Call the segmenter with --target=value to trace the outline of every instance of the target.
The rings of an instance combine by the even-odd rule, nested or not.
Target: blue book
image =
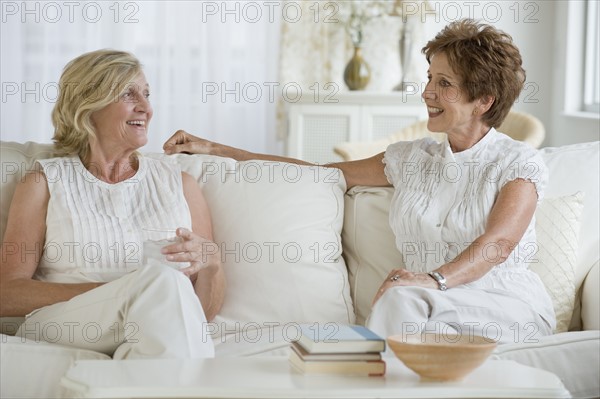
[[[328,323],[322,323],[304,324],[300,325],[300,336],[297,342],[300,345],[309,353],[357,353],[380,352],[385,350],[385,340],[364,326],[354,325],[347,325],[330,322]]]

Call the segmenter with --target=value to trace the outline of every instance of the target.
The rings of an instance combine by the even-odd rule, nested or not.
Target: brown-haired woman
[[[422,95],[429,114],[427,127],[430,131],[447,133],[447,139],[440,143],[429,138],[392,144],[385,152],[363,160],[327,165],[342,169],[348,188],[358,185],[394,186],[395,192],[390,209],[390,223],[396,237],[396,245],[404,257],[405,267],[392,270],[382,284],[375,298],[368,326],[383,336],[404,333],[439,332],[484,335],[502,342],[516,342],[539,335],[551,334],[556,322],[551,300],[538,276],[528,269],[536,244],[534,213],[547,181],[547,169],[536,150],[497,131],[522,89],[525,79],[520,53],[509,35],[491,26],[467,19],[451,23],[422,49],[429,63],[428,82]],[[255,154],[198,138],[179,130],[164,145],[165,152],[207,153],[241,159],[268,159],[306,164],[302,161],[280,157]]]

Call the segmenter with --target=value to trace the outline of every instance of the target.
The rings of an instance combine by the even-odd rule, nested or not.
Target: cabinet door
[[[338,105],[334,106],[312,105],[290,105],[289,117],[290,129],[287,152],[289,157],[298,158],[310,162],[321,164],[342,160],[333,151],[333,147],[341,142],[359,140],[360,116],[360,105]]]
[[[413,105],[399,104],[401,105],[385,106],[380,105],[374,106],[362,106],[362,134],[361,141],[373,141],[387,137],[418,121],[418,120],[427,118],[425,105]]]

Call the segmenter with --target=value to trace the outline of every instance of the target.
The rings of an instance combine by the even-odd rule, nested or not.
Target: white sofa
[[[333,169],[300,166],[282,163],[253,161],[241,162],[211,156],[146,154],[155,157],[168,158],[196,177],[203,188],[212,213],[216,242],[220,244],[228,281],[226,300],[221,313],[205,330],[212,335],[218,356],[262,356],[287,353],[289,343],[295,336],[297,323],[362,323],[368,315],[370,302],[376,289],[389,269],[403,263],[395,247],[387,216],[392,191],[388,188],[355,187],[347,193],[344,179]],[[546,197],[537,211],[539,248],[532,266],[542,277],[555,302],[559,322],[557,334],[530,342],[500,345],[492,357],[500,359],[509,359],[551,371],[558,375],[574,397],[600,397],[600,373],[599,178],[599,142],[541,149],[550,170],[551,178]],[[18,318],[2,318],[0,397],[59,397],[62,393],[60,378],[76,359],[109,359],[105,354],[62,347],[49,343],[38,343],[12,336],[22,320]],[[2,142],[1,147],[2,176],[0,234],[4,233],[9,205],[17,182],[32,166],[35,159],[51,157],[51,145]]]

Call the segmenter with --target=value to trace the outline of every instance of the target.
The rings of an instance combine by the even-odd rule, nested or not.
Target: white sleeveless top
[[[110,184],[98,179],[85,168],[78,156],[71,156],[38,161],[46,177],[50,194],[46,220],[46,233],[44,250],[34,278],[43,281],[70,283],[111,281],[139,267],[141,263],[143,243],[149,233],[143,232],[143,228],[164,228],[175,229],[179,227],[191,228],[190,211],[184,196],[181,170],[177,165],[163,161],[139,156],[139,169],[133,177],[115,184]]]
[[[484,233],[487,220],[498,194],[505,184],[518,178],[534,182],[538,196],[538,202],[542,199],[548,176],[547,169],[538,151],[524,143],[516,141],[492,128],[479,142],[465,151],[453,153],[447,140],[439,143],[430,138],[392,144],[387,148],[384,158],[386,176],[395,189],[390,210],[390,223],[396,237],[396,244],[403,257],[408,270],[416,272],[429,272],[452,260],[478,237]],[[534,217],[517,246],[506,261],[496,266],[482,278],[462,287],[504,291],[529,303],[554,328],[554,313],[552,303],[538,275],[528,269],[528,263],[535,261],[537,249]],[[491,245],[485,252],[492,258],[498,254]]]

